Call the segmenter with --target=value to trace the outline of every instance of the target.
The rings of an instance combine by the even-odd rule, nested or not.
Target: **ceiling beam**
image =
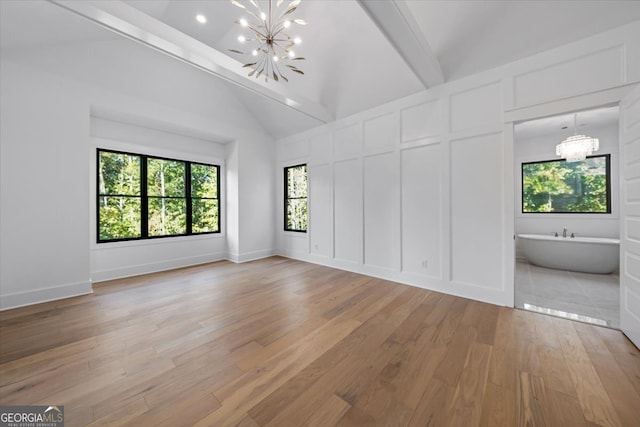
[[[404,0],[381,1],[377,0],[357,0],[360,5],[377,27],[384,35],[427,89],[444,83],[444,79],[440,64],[438,60]]]
[[[99,25],[123,36],[152,48],[261,96],[268,98],[318,121],[324,123],[332,122],[336,118],[321,104],[307,99],[295,93],[283,84],[271,81],[267,83],[260,79],[250,78],[245,74],[246,69],[242,68],[242,63],[207,45],[167,25],[120,1],[113,0],[105,1],[88,0],[84,1],[70,0],[48,0],[53,3],[81,16]]]

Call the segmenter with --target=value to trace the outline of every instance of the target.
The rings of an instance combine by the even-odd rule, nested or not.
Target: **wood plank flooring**
[[[93,295],[0,312],[0,405],[64,404],[67,426],[102,425],[156,426],[539,426],[640,426],[640,352],[618,331],[476,302],[312,264],[276,257],[238,265],[224,262],[96,284]]]

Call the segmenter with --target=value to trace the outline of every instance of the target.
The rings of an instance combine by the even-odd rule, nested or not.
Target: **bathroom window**
[[[307,164],[303,164],[284,168],[284,192],[285,196],[284,201],[284,231],[306,232],[307,228]]]
[[[568,163],[564,160],[556,160],[526,163],[522,163],[522,213],[529,213],[611,213],[610,174],[610,154],[597,156],[592,156],[582,161]]]
[[[212,233],[220,233],[220,194],[219,166],[150,156],[139,154],[97,149],[97,243],[117,241]]]

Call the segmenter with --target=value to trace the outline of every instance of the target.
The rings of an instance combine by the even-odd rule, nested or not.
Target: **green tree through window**
[[[148,230],[150,236],[180,235],[186,233],[187,225],[186,214],[186,199],[185,178],[186,166],[185,162],[153,158],[147,158],[147,185],[148,207]]]
[[[99,197],[98,196],[99,240],[107,240],[130,239],[141,237],[141,187],[140,182],[141,160],[140,156],[122,153],[110,152],[100,152],[98,175]]]
[[[285,199],[284,216],[285,220],[284,227],[285,231],[289,231],[306,232],[307,228],[307,164],[303,164],[284,168],[285,195]]]
[[[102,242],[209,233],[220,233],[219,166],[153,157],[139,154],[110,151],[98,149],[98,204],[97,215],[98,233],[97,242]]]
[[[191,198],[192,220],[192,233],[198,233],[215,232],[219,231],[219,215],[218,176],[219,168],[216,166],[192,163],[190,168],[191,174]]]
[[[522,213],[610,213],[610,155],[588,157],[585,161],[569,162],[562,160],[547,161],[522,164]]]

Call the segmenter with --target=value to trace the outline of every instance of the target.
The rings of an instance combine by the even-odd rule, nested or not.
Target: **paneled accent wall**
[[[481,299],[487,288],[494,303],[504,285],[502,277],[505,206],[502,179],[503,174],[502,101],[501,81],[494,80],[471,88],[453,90],[440,98],[430,98],[428,93],[418,94],[381,110],[376,110],[318,129],[302,138],[293,138],[281,143],[280,162],[282,167],[304,161],[309,163],[309,229],[307,234],[281,232],[280,252],[284,255],[462,295],[472,294]]]
[[[279,161],[281,167],[304,161],[309,163],[309,232],[305,235],[281,232],[278,243],[280,254],[501,305],[513,306],[514,212],[514,186],[513,133],[504,117],[523,108],[535,107],[539,117],[553,111],[546,103],[623,86],[640,80],[640,22],[632,25],[525,59],[506,66],[437,87],[282,140]],[[296,144],[308,147],[308,155],[304,156]]]

